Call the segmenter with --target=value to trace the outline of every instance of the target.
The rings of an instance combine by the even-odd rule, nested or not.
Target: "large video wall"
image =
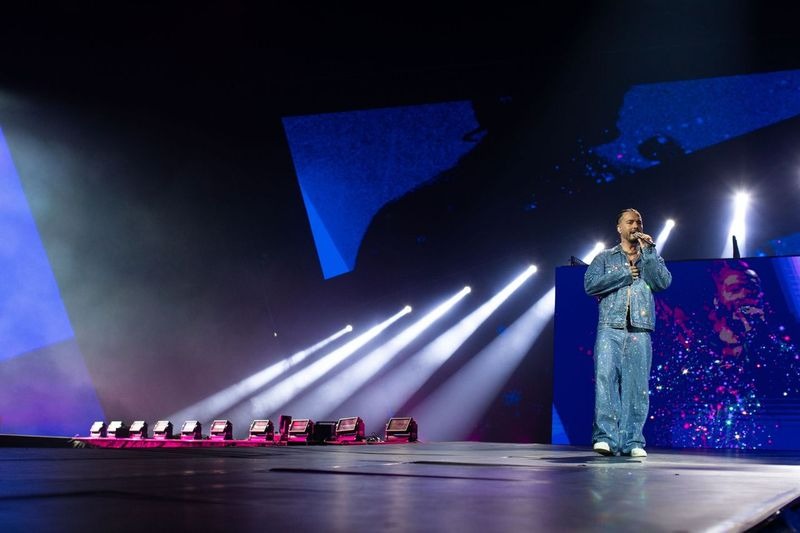
[[[800,256],[667,262],[674,279],[671,288],[656,294],[657,325],[653,338],[653,362],[650,385],[650,415],[644,431],[649,446],[676,448],[800,449]],[[585,266],[563,267],[558,269],[555,320],[553,442],[590,445],[591,438],[593,399],[593,355],[597,316],[597,301],[583,292]]]

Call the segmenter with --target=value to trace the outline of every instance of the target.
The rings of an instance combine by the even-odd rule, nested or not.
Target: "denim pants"
[[[649,331],[629,326],[625,329],[617,329],[601,325],[598,330],[594,353],[595,367],[595,403],[593,433],[593,443],[600,441],[607,442],[613,452],[629,453],[631,449],[645,446],[645,441],[642,431],[649,412],[649,379],[652,357],[652,345]]]

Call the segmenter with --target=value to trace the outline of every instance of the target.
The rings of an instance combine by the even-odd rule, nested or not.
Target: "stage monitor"
[[[336,421],[315,421],[312,436],[309,442],[316,444],[336,443]]]

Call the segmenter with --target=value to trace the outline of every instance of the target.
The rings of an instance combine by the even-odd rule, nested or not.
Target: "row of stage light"
[[[241,402],[250,412],[275,413],[280,407],[285,411],[306,412],[313,410],[322,417],[339,409],[353,393],[360,390],[404,349],[425,330],[472,291],[469,287],[465,287],[419,320],[385,343],[362,357],[347,370],[346,387],[334,380],[317,387],[296,402],[292,409],[285,409],[299,395],[320,380],[369,341],[401,317],[411,311],[409,307],[283,380],[275,382],[277,378],[332,341],[353,330],[349,326],[315,345],[269,367],[235,385],[173,415],[171,419],[187,419],[189,414],[201,414],[209,419]],[[388,412],[396,413],[408,397],[431,377],[503,303],[537,271],[536,266],[530,266],[491,298],[433,341],[411,356],[380,381],[380,389],[361,410],[367,410],[370,418],[375,419]],[[553,290],[527,316],[526,325],[509,328],[529,338],[529,342],[514,342],[510,334],[504,336],[511,346],[499,347],[507,353],[516,355],[518,360],[526,352],[552,314]],[[538,324],[528,328],[532,320]],[[267,390],[255,392],[263,387]]]
[[[188,420],[183,423],[179,433],[175,435],[173,424],[168,420],[157,421],[150,436],[148,423],[139,419],[128,426],[122,421],[95,421],[92,425],[87,438],[76,437],[76,439],[98,446],[117,446],[125,444],[145,446],[149,445],[209,443],[221,442],[228,445],[262,445],[380,443],[416,442],[418,437],[418,426],[413,417],[393,417],[385,424],[383,438],[366,435],[364,421],[359,417],[340,418],[336,421],[314,421],[310,419],[294,419],[290,416],[281,415],[277,433],[270,419],[254,419],[250,424],[247,438],[242,441],[236,441],[233,436],[233,423],[229,420],[215,420],[211,423],[208,436],[202,434],[202,424],[196,420]]]
[[[465,287],[388,341],[361,357],[347,369],[345,387],[340,379],[325,380],[363,347],[412,311],[408,306],[350,341],[309,363],[310,359],[330,344],[353,331],[349,325],[315,344],[263,369],[247,378],[171,415],[170,420],[216,419],[226,412],[232,420],[254,419],[256,414],[275,416],[280,412],[307,412],[322,420],[340,411],[360,412],[368,419],[385,420],[396,413],[450,358],[500,306],[536,272],[536,266],[530,266],[491,298],[426,345],[399,362],[394,359],[426,330],[469,294],[472,289]],[[428,440],[453,439],[455,428],[470,427],[470,422],[482,413],[528,352],[554,313],[556,287],[552,287],[515,321],[415,407],[415,418],[426,426]],[[747,196],[738,195],[731,231],[744,237],[744,220]],[[675,221],[667,220],[656,239],[656,245],[662,253],[675,225]],[[581,258],[587,264],[605,247],[601,242]],[[372,380],[391,363],[395,366],[378,380]],[[357,408],[356,392],[367,400]]]
[[[276,415],[279,409],[297,412],[316,412],[321,418],[333,412],[405,349],[426,330],[471,292],[470,287],[465,287],[391,339],[362,357],[348,369],[345,387],[335,383],[322,384],[316,387],[291,410],[285,408],[340,366],[351,356],[394,323],[412,311],[408,306],[364,333],[284,378],[280,379],[311,356],[338,338],[353,331],[349,326],[314,345],[268,367],[248,378],[170,416],[169,419],[214,418],[225,412],[233,419],[252,418],[253,413]],[[479,325],[537,270],[535,266],[530,266],[490,300],[463,320],[442,339],[420,352],[417,357],[430,360],[432,356],[441,359],[453,353]],[[382,413],[373,413],[372,419],[386,419]]]

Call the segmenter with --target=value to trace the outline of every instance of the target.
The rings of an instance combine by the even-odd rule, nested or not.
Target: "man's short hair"
[[[639,211],[634,208],[627,208],[625,209],[624,209],[619,212],[616,220],[616,224],[619,224],[622,218],[625,214],[626,213],[631,212],[636,214],[641,219],[642,217]]]

